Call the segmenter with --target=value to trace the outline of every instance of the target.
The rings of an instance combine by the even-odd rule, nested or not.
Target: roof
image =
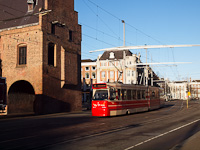
[[[200,82],[200,80],[194,80],[191,82]]]
[[[26,25],[37,23],[39,22],[39,16],[34,14],[39,12],[39,8],[42,8],[43,4],[43,1],[41,0],[36,0],[38,1],[37,5],[35,5],[34,9],[32,12],[28,12],[28,7],[27,0],[0,0],[0,29],[4,29],[14,27]]]
[[[81,60],[81,62],[95,62],[93,60],[89,59],[85,59]]]
[[[176,81],[173,83],[187,83],[187,81]]]
[[[105,51],[101,57],[100,60],[106,60],[109,59],[107,60],[119,59],[123,59],[123,50],[118,50],[120,51]],[[128,51],[130,50],[125,50],[126,56],[132,56],[132,52]],[[110,58],[110,53],[114,53],[114,58]]]

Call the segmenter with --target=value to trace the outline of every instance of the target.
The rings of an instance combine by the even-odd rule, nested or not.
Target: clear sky
[[[75,10],[78,11],[79,18],[79,22],[82,26],[82,59],[97,59],[97,56],[104,52],[92,53],[88,51],[119,46],[123,46],[123,25],[121,20],[125,21],[126,46],[143,45],[159,45],[200,44],[200,0],[75,0]],[[200,47],[189,47],[185,48],[180,48],[148,49],[148,62],[193,62],[190,64],[179,64],[175,66],[170,65],[166,66],[167,65],[152,66],[153,70],[161,77],[168,78],[172,81],[182,80],[186,80],[190,78],[195,79],[200,79]],[[132,53],[141,53],[141,58],[143,62],[146,62],[146,50],[131,50]]]

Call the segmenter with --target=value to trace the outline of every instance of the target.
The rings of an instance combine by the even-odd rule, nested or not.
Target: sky
[[[122,20],[125,20],[125,36],[126,46],[149,45],[171,45],[194,44],[200,44],[200,0],[75,0],[75,9],[78,13],[79,24],[82,25],[82,59],[97,59],[98,55],[104,52],[89,53],[89,51],[120,46],[123,46],[123,25]],[[171,65],[161,65],[151,66],[156,74],[161,78],[167,78],[171,81],[179,81],[193,79],[191,80],[196,80],[200,79],[200,47],[187,47],[185,48],[172,48],[152,49],[148,49],[147,54],[147,59],[149,63],[164,62],[192,62],[190,63]],[[141,55],[142,62],[146,62],[146,50],[131,50],[132,53],[136,54],[140,53]]]

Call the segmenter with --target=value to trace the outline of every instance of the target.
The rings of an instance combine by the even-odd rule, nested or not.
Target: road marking
[[[123,150],[129,150],[141,145],[153,140],[168,134],[178,130],[185,127],[197,122],[200,121],[200,119],[198,119],[194,121],[187,124],[186,124],[174,129],[164,133],[154,137],[144,141],[137,144],[129,147]]]

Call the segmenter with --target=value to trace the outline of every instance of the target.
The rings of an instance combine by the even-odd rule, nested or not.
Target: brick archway
[[[28,82],[24,80],[20,80],[13,83],[10,87],[8,93],[8,113],[22,113],[33,112],[33,107],[35,99],[35,92],[33,86]]]

